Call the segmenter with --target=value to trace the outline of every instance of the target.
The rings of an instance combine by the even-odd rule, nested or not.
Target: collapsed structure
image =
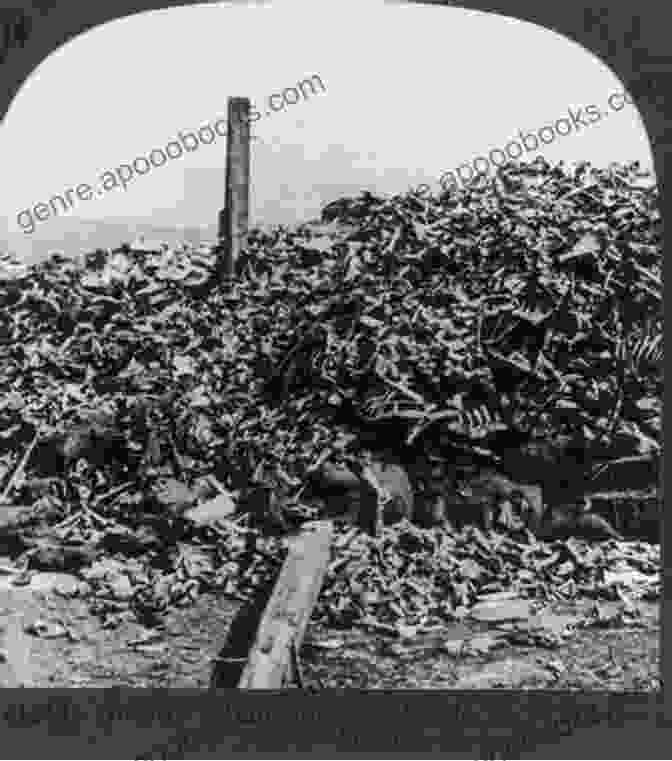
[[[278,533],[322,511],[345,512],[388,497],[389,516],[468,538],[471,523],[509,534],[514,542],[533,541],[527,529],[572,531],[583,506],[613,510],[612,494],[621,494],[623,510],[609,517],[617,530],[628,534],[633,487],[656,505],[662,405],[662,228],[655,189],[634,164],[597,171],[585,164],[571,170],[537,162],[502,168],[495,178],[443,196],[406,195],[383,199],[367,193],[327,205],[319,222],[250,233],[234,282],[215,283],[213,250],[131,248],[95,253],[77,263],[58,258],[10,275],[0,283],[0,421],[3,500],[23,509],[2,535],[7,548],[28,553],[29,562],[86,568],[103,552],[133,554],[163,568],[177,561],[176,542],[216,528],[193,525],[184,510],[217,499],[223,516],[237,516],[239,531],[273,527]],[[225,532],[237,561],[225,560],[222,547],[208,561],[215,568],[230,562],[254,576],[264,564],[230,526]],[[146,610],[158,594],[154,576],[140,562],[134,605]],[[588,526],[603,536],[610,531],[595,518]],[[181,597],[199,588],[180,580]],[[655,516],[646,536],[657,540]],[[363,471],[380,475],[366,486]]]

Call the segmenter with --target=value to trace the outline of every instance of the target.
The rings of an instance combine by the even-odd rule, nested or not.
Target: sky
[[[280,0],[269,3],[210,3],[135,14],[86,31],[51,54],[32,73],[15,98],[0,128],[0,160],[4,176],[0,189],[0,234],[20,256],[29,258],[33,241],[80,219],[108,221],[138,219],[169,227],[214,225],[224,201],[226,139],[222,137],[131,180],[126,190],[119,188],[75,203],[72,210],[35,223],[36,234],[23,233],[17,214],[83,183],[99,187],[101,175],[176,140],[179,132],[191,132],[226,115],[228,96],[249,96],[263,117],[252,126],[251,171],[251,224],[291,223],[316,217],[325,202],[364,191],[398,193],[424,182],[436,189],[443,173],[520,137],[518,131],[533,132],[583,108],[595,103],[605,115],[598,123],[574,126],[523,159],[542,153],[550,162],[587,160],[598,166],[635,159],[651,169],[652,153],[641,117],[633,104],[610,111],[607,98],[624,90],[616,75],[587,49],[555,32],[512,18],[457,8],[361,0]],[[267,97],[314,75],[319,75],[325,89],[266,116]]]

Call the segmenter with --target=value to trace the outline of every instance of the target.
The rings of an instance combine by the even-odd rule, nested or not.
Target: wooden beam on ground
[[[293,655],[299,652],[308,622],[318,597],[330,558],[331,545],[333,536],[333,525],[331,521],[317,521],[304,525],[300,535],[293,540],[286,558],[261,619],[257,633],[238,686],[242,689],[281,689],[293,672]]]
[[[250,102],[249,98],[233,97],[228,99],[228,115],[226,173],[226,191],[225,206],[219,216],[219,270],[224,277],[231,277],[235,272],[236,264],[248,230],[249,218],[250,148],[250,131],[249,122]]]

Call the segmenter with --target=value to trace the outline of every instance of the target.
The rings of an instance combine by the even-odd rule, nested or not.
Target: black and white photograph
[[[17,91],[1,124],[0,150],[0,686],[15,688],[180,688],[258,690],[654,692],[660,690],[663,340],[662,219],[650,137],[631,91],[599,56],[558,31],[510,16],[437,3],[276,1],[212,2],[128,14],[75,35],[42,60]],[[3,65],[8,65],[46,21],[35,8],[32,15],[0,14]]]

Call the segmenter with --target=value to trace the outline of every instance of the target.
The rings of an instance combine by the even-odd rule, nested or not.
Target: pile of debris
[[[538,542],[530,535],[521,543],[501,532],[486,536],[475,526],[456,533],[441,528],[423,529],[405,521],[383,529],[381,537],[373,538],[355,529],[343,529],[335,539],[336,557],[329,568],[315,618],[332,626],[370,625],[377,630],[407,636],[409,627],[421,628],[469,616],[486,622],[494,604],[514,598],[518,603],[507,602],[506,606],[517,605],[529,612],[530,603],[522,600],[548,601],[567,600],[583,597],[632,603],[638,599],[658,599],[660,594],[660,547],[641,542],[621,542],[610,540],[596,544],[572,538],[562,541]]]
[[[374,537],[345,522],[337,524],[332,558],[312,620],[337,628],[361,626],[385,635],[407,638],[421,630],[468,618],[483,622],[530,618],[538,605],[586,598],[618,604],[621,613],[636,616],[636,601],[661,599],[660,546],[642,542],[609,540],[595,544],[573,538],[551,542],[536,541],[530,533],[522,542],[497,531],[486,536],[475,526],[456,533],[440,526],[425,530],[403,519]],[[55,589],[62,597],[91,599],[92,610],[108,628],[135,619],[147,627],[156,626],[171,607],[191,605],[200,594],[211,590],[249,604],[260,589],[267,589],[277,575],[288,549],[285,539],[266,536],[247,526],[243,515],[236,521],[222,521],[197,528],[185,521],[169,543],[153,542],[115,525],[72,523],[52,530],[50,536],[60,538],[61,555],[40,542],[26,553],[27,568],[33,569],[15,578],[14,584],[28,584],[35,569],[63,570],[55,559],[70,556],[70,570],[76,565],[79,582]],[[86,545],[92,551],[86,558],[71,556]]]
[[[499,469],[520,485],[517,498],[499,500],[495,534],[530,548],[536,546],[520,513],[526,508],[540,524],[547,506],[560,507],[593,491],[624,487],[608,479],[634,466],[646,487],[657,484],[662,408],[662,247],[656,188],[644,182],[636,165],[597,170],[583,165],[571,171],[539,161],[503,168],[494,181],[436,197],[414,193],[385,199],[366,194],[327,205],[319,222],[250,233],[234,282],[216,282],[216,250],[125,247],[71,261],[58,256],[0,280],[0,503],[3,516],[0,543],[6,552],[23,553],[30,568],[78,568],[98,598],[117,601],[109,610],[158,611],[179,600],[189,601],[203,584],[256,575],[278,563],[283,550],[270,554],[258,529],[280,535],[335,503],[324,490],[325,474],[365,482],[381,458],[392,458],[407,475],[403,498],[387,500],[403,532],[433,530],[431,543],[472,542],[469,516],[448,530],[444,522],[457,508],[483,512],[483,500],[465,492],[482,468]],[[458,586],[449,595],[436,579],[428,587],[457,610],[463,602],[461,573],[449,563],[440,572]],[[211,570],[194,585],[192,553],[209,543]],[[425,526],[410,529],[404,518]]]

